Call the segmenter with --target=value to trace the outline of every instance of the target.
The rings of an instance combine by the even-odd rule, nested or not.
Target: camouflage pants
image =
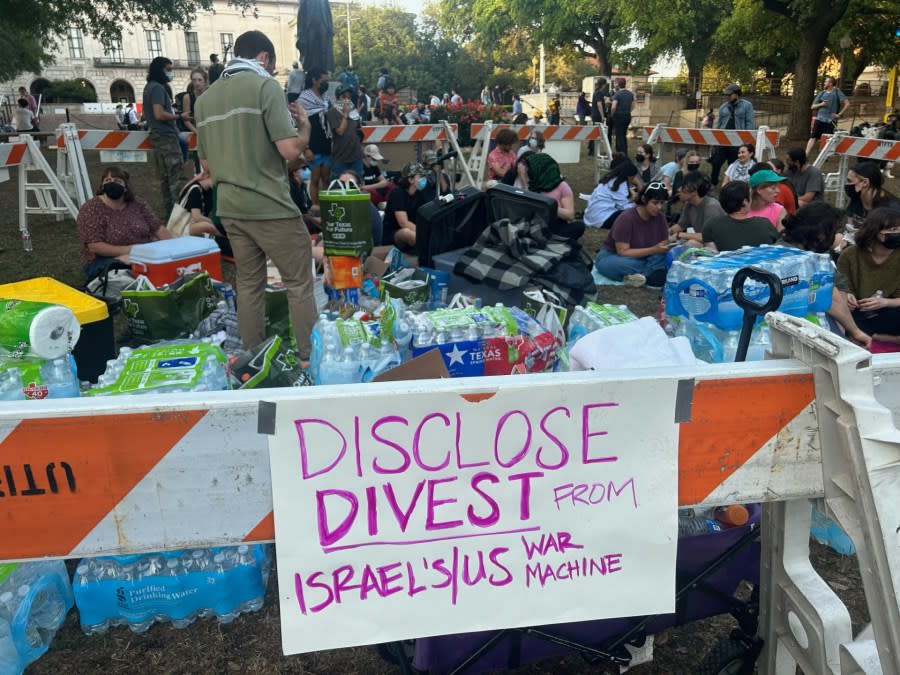
[[[179,196],[188,181],[185,175],[183,155],[177,137],[152,134],[150,139],[154,149],[154,158],[158,177],[160,181],[160,191],[163,201],[163,220],[168,219],[174,204],[179,200]]]

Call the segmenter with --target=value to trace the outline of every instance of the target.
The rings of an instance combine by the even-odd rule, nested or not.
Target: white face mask
[[[536,148],[538,147],[538,143],[537,139],[531,137],[528,141],[528,146],[532,148]]]
[[[168,81],[172,81],[174,78],[174,72],[172,71],[165,71],[165,76]]]

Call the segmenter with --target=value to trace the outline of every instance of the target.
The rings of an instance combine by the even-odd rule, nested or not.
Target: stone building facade
[[[234,38],[248,30],[260,30],[272,40],[277,52],[277,78],[284,83],[291,68],[291,62],[299,57],[295,46],[298,8],[297,1],[257,0],[255,10],[243,14],[223,0],[215,0],[213,11],[199,13],[189,29],[170,29],[123,25],[121,41],[107,46],[79,29],[72,28],[59,37],[55,63],[49,66],[40,74],[24,73],[15,80],[0,84],[0,93],[15,101],[19,86],[24,86],[35,95],[39,94],[51,80],[78,80],[96,92],[98,103],[140,101],[149,65],[155,56],[164,56],[172,60],[175,66],[175,77],[171,85],[176,92],[185,90],[189,81],[189,71],[197,65],[208,69],[210,53],[217,53],[221,61],[226,53],[230,56]]]

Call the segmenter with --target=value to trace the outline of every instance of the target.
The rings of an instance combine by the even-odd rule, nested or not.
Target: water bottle
[[[868,319],[872,319],[878,316],[878,310],[873,310],[867,312],[863,314],[863,318]],[[883,298],[884,294],[883,290],[879,289],[874,292],[872,298]]]
[[[48,398],[67,398],[80,396],[80,392],[77,372],[74,368],[74,360],[70,355],[45,362],[40,369],[42,382],[48,387]]]
[[[72,590],[63,561],[41,561],[14,565],[6,568],[7,575],[0,587],[0,673],[21,673],[27,665],[45,653],[73,603]]]
[[[708,512],[704,513],[691,510],[679,510],[678,521],[678,537],[682,538],[722,531],[725,528],[713,516],[712,512]]]
[[[33,244],[31,236],[29,232],[23,231],[21,236],[24,250],[27,252],[33,252]]]
[[[215,578],[216,585],[219,589],[214,609],[216,616],[220,623],[229,623],[239,616],[233,599],[229,582],[233,565],[227,558],[224,552],[214,554],[212,565],[212,573]]]
[[[835,551],[843,555],[852,555],[856,553],[856,549],[850,537],[834,522],[813,505],[812,510],[812,516],[810,533],[820,544],[827,545]]]
[[[10,367],[0,371],[0,401],[5,400],[25,400],[25,395],[23,389],[23,384],[20,370],[16,367]]]
[[[12,630],[9,621],[5,618],[0,617],[0,673],[19,673],[23,670],[24,665],[20,663],[19,655],[12,634]]]

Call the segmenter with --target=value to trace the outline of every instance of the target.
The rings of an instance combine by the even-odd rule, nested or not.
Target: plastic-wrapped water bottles
[[[743,267],[754,265],[762,267],[778,275],[782,283],[784,298],[779,311],[802,317],[811,312],[827,311],[830,307],[835,268],[826,254],[819,254],[788,247],[767,246],[749,247],[687,262],[675,261],[669,271],[664,292],[668,315],[674,317],[686,317],[711,324],[722,330],[737,330],[741,327],[743,313],[734,301],[731,292],[731,284],[736,272]],[[745,296],[756,302],[766,302],[769,292],[767,286],[749,280],[744,287]]]
[[[637,316],[629,310],[627,306],[623,305],[600,304],[589,301],[586,306],[577,305],[568,321],[567,342],[570,347],[579,339],[585,335],[601,328],[637,320]]]
[[[227,359],[221,349],[213,343],[212,337],[196,341],[173,341],[132,349],[123,347],[115,360],[108,361],[106,370],[98,379],[97,385],[85,393],[90,396],[223,390],[231,388],[225,368]]]
[[[60,561],[42,561],[32,563],[10,564],[0,564],[0,628],[0,673],[20,675],[27,665],[45,653],[73,603],[73,595],[64,563]]]
[[[344,319],[323,313],[314,327],[311,339],[311,373],[316,384],[344,384],[369,381],[375,376],[401,363],[403,352],[407,351],[411,335],[409,325],[402,317],[398,318],[395,307],[388,305],[380,320]]]
[[[0,355],[0,400],[39,400],[47,398],[61,398],[76,397],[80,395],[80,391],[76,365],[73,357],[69,354],[62,357],[46,360],[33,356],[25,356],[18,359]]]
[[[256,611],[262,607],[271,564],[271,547],[267,545],[242,546],[234,547],[174,551],[141,555],[105,557],[82,560],[77,567],[74,579],[74,593],[83,631],[88,634],[105,632],[110,626],[127,625],[133,632],[144,632],[155,622],[171,622],[176,629],[186,627],[198,618],[216,616],[221,623],[231,622],[242,613]]]

